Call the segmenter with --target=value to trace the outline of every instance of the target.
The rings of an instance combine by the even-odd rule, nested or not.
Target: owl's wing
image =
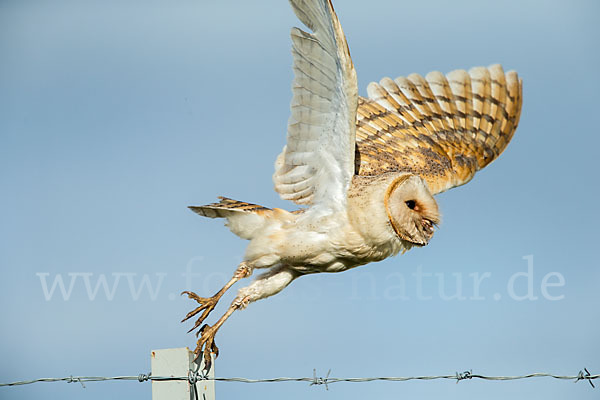
[[[288,123],[287,144],[277,159],[273,178],[276,190],[282,198],[301,204],[321,205],[333,209],[344,208],[346,201],[346,194],[354,172],[354,160],[356,121],[356,111],[358,99],[356,75],[343,31],[329,0],[290,0],[295,14],[313,33],[308,33],[296,28],[291,30],[294,78],[292,90],[291,115]]]
[[[391,79],[385,78],[368,86],[368,98],[359,98],[357,123],[355,168],[358,175],[375,175],[392,171],[406,171],[419,175],[427,184],[433,195],[468,182],[478,170],[482,169],[499,156],[513,136],[519,120],[522,101],[522,82],[514,71],[505,74],[500,64],[487,67],[476,67],[467,72],[463,70],[454,71],[445,76],[438,72],[431,72],[424,78],[417,74]]]

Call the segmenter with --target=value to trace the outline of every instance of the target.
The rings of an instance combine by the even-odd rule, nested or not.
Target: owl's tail
[[[189,208],[196,213],[202,216],[212,218],[227,218],[226,224],[234,234],[244,239],[252,239],[256,231],[264,226],[274,210],[258,205],[234,200],[219,196],[220,202],[201,206],[190,206]]]

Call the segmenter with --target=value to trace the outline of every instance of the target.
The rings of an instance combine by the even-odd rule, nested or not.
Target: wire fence
[[[427,381],[432,380],[453,380],[457,383],[463,380],[479,379],[490,381],[509,381],[543,377],[561,380],[570,380],[575,382],[586,381],[595,389],[593,381],[600,378],[600,374],[591,375],[586,367],[576,375],[561,375],[546,373],[532,373],[523,375],[507,376],[489,376],[473,373],[472,370],[450,375],[393,377],[365,377],[343,378],[330,377],[331,370],[323,377],[317,376],[315,369],[312,377],[282,377],[259,379],[251,379],[239,377],[219,377],[209,378],[207,374],[202,371],[195,371],[190,369],[187,376],[174,377],[156,376],[149,374],[140,374],[136,376],[119,376],[111,377],[89,376],[72,376],[60,378],[44,378],[6,383],[0,383],[0,387],[25,385],[43,382],[56,382],[79,383],[84,387],[86,382],[119,381],[136,381],[140,382],[151,381],[187,381],[193,385],[200,381],[251,383],[303,382],[307,382],[311,385],[324,385],[327,390],[329,384],[344,382],[361,383],[365,382],[384,381],[399,382],[417,380]]]

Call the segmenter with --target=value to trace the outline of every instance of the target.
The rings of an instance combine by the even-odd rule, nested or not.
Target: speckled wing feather
[[[313,33],[308,33],[294,27],[291,32],[294,75],[293,93],[286,145],[277,159],[273,178],[276,190],[283,199],[292,200],[299,204],[310,204],[328,209],[337,209],[345,207],[347,190],[354,174],[355,118],[358,98],[356,76],[343,31],[329,0],[290,0],[292,7],[297,16]]]
[[[513,136],[519,120],[522,100],[522,82],[514,71],[505,74],[500,64],[487,67],[476,67],[467,72],[463,70],[456,70],[445,76],[438,72],[431,72],[424,78],[417,74],[392,79],[385,78],[368,86],[368,98],[358,98],[355,169],[357,175],[376,175],[393,171],[407,171],[421,176],[433,195],[466,183],[479,171],[499,156]]]

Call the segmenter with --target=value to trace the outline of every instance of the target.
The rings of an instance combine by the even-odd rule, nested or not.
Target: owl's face
[[[385,204],[388,217],[395,232],[402,239],[415,245],[422,246],[427,245],[434,232],[434,226],[440,222],[440,215],[437,203],[420,177],[413,175],[404,175],[393,181],[386,191]]]

